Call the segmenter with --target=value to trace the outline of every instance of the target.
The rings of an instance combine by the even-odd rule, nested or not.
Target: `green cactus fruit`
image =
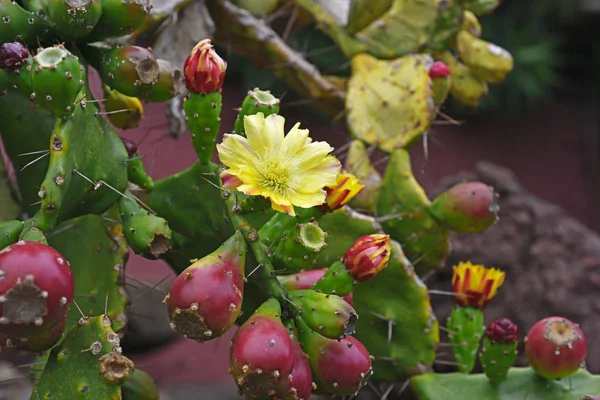
[[[123,330],[127,323],[127,307],[130,301],[125,289],[125,267],[130,253],[128,245],[123,235],[118,208],[115,206],[108,212],[102,215],[87,215],[67,221],[57,226],[48,236],[49,245],[56,249],[69,260],[75,284],[76,301],[81,310],[92,315],[106,313],[112,322],[112,329],[116,332]],[[77,324],[82,315],[77,308],[72,306],[68,314],[67,329]]]
[[[293,236],[293,232],[297,231],[297,225],[317,221],[323,214],[314,207],[304,209],[299,207],[296,211],[296,216],[291,216],[285,213],[275,212],[269,220],[259,229],[258,234],[261,241],[267,246],[272,248],[284,237],[288,237]],[[253,196],[248,198],[251,199],[259,196]]]
[[[63,117],[73,112],[78,95],[82,90],[84,83],[84,79],[83,75],[85,71],[84,66],[80,64],[77,57],[72,54],[62,45],[54,45],[56,46],[44,48],[34,56],[31,71],[31,79],[33,92],[31,96],[34,101],[52,114],[57,117]]]
[[[30,74],[32,58],[26,46],[19,42],[8,42],[2,44],[0,48],[0,93],[6,94],[10,91],[15,91],[24,96],[28,96],[32,93],[31,84],[31,74]]]
[[[429,127],[436,114],[432,96],[431,80],[428,75],[427,64],[432,62],[431,57],[427,55],[411,55],[392,60],[379,60],[367,54],[359,54],[352,59],[352,75],[349,81],[346,103],[348,126],[353,137],[388,152],[400,147],[406,148],[418,140]]]
[[[19,238],[21,240],[41,243],[47,245],[47,239],[43,231],[38,228],[34,226],[35,218],[31,218],[25,222],[24,226]]]
[[[354,309],[344,300],[340,296],[321,293],[309,289],[307,290],[297,290],[289,293],[289,300],[297,306],[300,310],[303,321],[312,329],[325,337],[332,339],[341,339],[353,334],[358,320],[358,316]]]
[[[351,395],[356,395],[360,389],[366,385],[372,373],[371,356],[363,344],[354,337],[347,337],[340,340],[328,339],[313,331],[300,317],[295,320],[298,333],[298,338],[304,351],[306,352],[316,386],[316,392],[320,394]]]
[[[183,105],[186,116],[186,122],[192,138],[192,143],[201,164],[205,164],[209,163],[214,151],[216,138],[219,132],[221,120],[222,95],[220,91],[217,91],[206,94],[202,93],[189,93],[186,97]]]
[[[478,106],[483,98],[487,95],[489,88],[487,82],[474,76],[473,72],[464,64],[460,62],[450,53],[444,53],[436,56],[437,59],[443,62],[450,67],[452,78],[452,84],[450,90],[451,95],[462,104],[473,108]]]
[[[101,17],[102,11],[101,0],[45,0],[45,7],[47,14],[47,19],[52,25],[57,32],[59,36],[66,40],[73,40],[81,38],[92,32]]]
[[[84,55],[99,73],[104,83],[110,87],[128,96],[137,97],[143,99],[158,81],[160,73],[160,68],[157,60],[150,50],[139,46],[128,45],[111,47],[93,44],[82,48]]]
[[[512,55],[506,50],[494,44],[485,41],[474,36],[467,31],[461,31],[457,36],[457,48],[461,59],[469,68],[475,77],[490,83],[498,83],[505,79],[514,66],[514,61]]]
[[[478,16],[488,14],[494,11],[500,4],[501,0],[464,0],[463,5],[465,9],[471,11]]]
[[[349,203],[350,206],[357,210],[370,213],[374,212],[375,205],[382,179],[380,174],[373,166],[370,159],[369,154],[365,145],[361,140],[352,140],[349,147],[345,162],[345,167],[348,172],[356,176],[364,187]]]
[[[144,111],[142,103],[138,98],[125,95],[103,84],[104,102],[105,110],[109,121],[117,128],[124,130],[137,128],[143,116]]]
[[[273,210],[270,201],[261,196],[246,196],[241,192],[237,192],[236,196],[239,202],[239,205],[248,222],[257,229],[261,229],[275,214],[284,214]]]
[[[300,270],[311,269],[315,266],[322,250],[327,246],[326,242],[327,234],[314,222],[307,222],[305,223],[297,224],[291,229],[285,231],[283,236],[279,238],[272,253],[272,262],[275,269],[284,273],[294,273]]]
[[[405,254],[415,264],[415,268],[420,272],[443,267],[450,248],[448,231],[437,224],[429,212],[430,202],[422,188],[416,180],[412,172],[409,153],[403,149],[397,149],[392,154],[387,167],[377,204],[378,216],[384,230],[395,240],[401,243]]]
[[[519,337],[518,336],[518,328],[513,322],[506,318],[502,318],[495,321],[488,325],[481,349],[480,358],[484,372],[490,381],[492,385],[496,385],[506,380],[508,372],[516,360],[518,353],[517,349]]]
[[[139,368],[135,368],[127,381],[121,386],[122,394],[122,400],[159,400],[159,391],[154,381],[151,376]]]
[[[392,0],[383,0],[375,2],[367,0],[351,0],[349,9],[348,20],[346,27],[346,31],[350,34],[354,34],[362,30],[382,16],[386,12],[390,9],[394,1]]]
[[[186,337],[200,342],[204,342],[218,337],[225,333],[233,325],[240,314],[244,291],[244,278],[247,246],[243,235],[238,231],[214,252],[196,261],[179,275],[174,282],[165,300],[167,304],[171,321],[171,327]]]
[[[10,245],[17,242],[22,231],[24,227],[24,221],[6,221],[0,222],[0,250],[1,250]]]
[[[479,346],[481,340],[485,329],[482,310],[471,307],[454,306],[447,321],[447,326],[452,353],[458,365],[458,370],[462,373],[469,374],[474,367]]]
[[[127,161],[128,180],[142,188],[151,190],[154,184],[153,180],[147,175],[141,157],[138,153],[137,145],[132,140],[121,137],[122,142],[126,149],[129,157]]]
[[[264,114],[265,117],[272,114],[279,114],[279,108],[280,100],[272,95],[269,90],[265,91],[256,88],[248,92],[242,104],[235,122],[234,133],[242,135],[245,135],[244,117],[248,115],[253,115],[260,112]]]
[[[49,38],[52,31],[51,26],[42,18],[32,11],[25,10],[20,4],[15,1],[9,0],[0,0],[0,12],[2,28],[0,31],[0,43],[18,41],[30,45],[38,45],[40,41]]]
[[[411,379],[411,386],[418,400],[454,400],[477,399],[513,400],[519,399],[534,400],[598,400],[596,396],[589,393],[600,393],[600,375],[594,375],[582,369],[567,380],[552,380],[540,379],[531,368],[515,367],[508,372],[506,381],[496,386],[490,385],[487,377],[483,374],[441,373],[430,373],[414,375]]]
[[[121,398],[121,385],[127,381],[134,368],[133,362],[121,354],[120,341],[119,337],[111,328],[111,320],[105,315],[88,318],[81,318],[77,325],[68,331],[60,344],[52,350],[40,379],[36,382],[32,393],[31,400],[57,398],[73,398],[73,396],[87,396],[100,399],[116,399]]]
[[[161,59],[157,59],[159,70],[158,80],[141,99],[150,102],[165,102],[171,99],[175,96],[179,94],[185,93],[185,87],[183,77],[181,70],[172,63],[166,60]]]
[[[463,16],[463,9],[462,0],[435,0],[435,6],[437,10],[437,17],[431,33],[430,34],[430,40],[427,46],[431,51],[443,51],[449,48],[454,44],[456,36],[460,29]]]
[[[461,25],[461,29],[468,32],[475,37],[480,37],[482,32],[482,28],[480,23],[476,15],[472,12],[468,10],[463,10],[463,20]]]
[[[435,61],[431,66],[429,70],[429,75],[432,81],[433,100],[436,106],[441,106],[445,101],[450,90],[452,80],[450,68],[447,65],[440,61]]]
[[[149,193],[147,203],[157,214],[168,221],[171,229],[189,239],[188,243],[189,249],[194,258],[200,258],[212,252],[234,233],[220,188],[219,168],[214,164],[201,165],[198,161],[188,169],[154,182],[154,189]],[[185,267],[189,266],[189,258],[187,258]]]
[[[230,349],[230,372],[241,392],[250,398],[258,398],[271,391],[275,391],[280,383],[280,378],[289,376],[293,370],[295,362],[293,341],[289,332],[282,322],[281,317],[281,307],[277,299],[271,298],[262,304],[254,313],[238,330],[232,339]]]
[[[10,92],[15,92],[22,96],[29,97],[32,92],[31,79],[31,73],[30,75],[31,66],[27,64],[22,67],[14,71],[7,71],[0,69],[0,96],[8,94]]]
[[[439,223],[448,228],[461,233],[477,233],[485,230],[497,222],[499,206],[496,201],[497,195],[492,187],[480,182],[464,182],[454,186],[436,198],[432,203],[430,207],[430,211],[433,216]]]
[[[151,259],[155,259],[159,257],[170,249],[170,243],[172,232],[166,220],[153,214],[138,204],[138,200],[127,190],[125,197],[121,198],[118,203],[123,223],[123,231],[128,243],[136,253]]]
[[[310,289],[327,294],[334,294],[338,296],[344,296],[350,294],[354,289],[356,279],[350,273],[343,261],[335,261],[326,271],[314,284],[310,286]],[[318,269],[313,271],[304,271],[309,272],[319,271]]]
[[[99,41],[110,38],[124,36],[130,34],[142,26],[147,19],[152,7],[149,0],[101,0],[102,15],[92,31],[85,39],[88,43]]]
[[[119,137],[104,118],[97,116],[97,107],[95,103],[88,103],[77,106],[71,116],[65,120],[57,120],[51,136],[48,140],[50,147],[50,163],[38,193],[41,200],[41,207],[35,217],[35,226],[45,232],[49,232],[57,223],[89,213],[100,214],[108,210],[122,196],[127,186],[127,171],[126,162],[128,155]],[[88,93],[88,99],[92,96]]]
[[[336,262],[328,269],[320,269],[303,271],[296,274],[290,275],[278,276],[277,278],[283,287],[288,291],[311,289],[328,294],[336,294],[341,296],[348,304],[352,305],[352,295],[351,290],[346,296],[336,292],[336,288],[342,293],[348,286],[348,277],[336,278],[337,274],[333,275],[335,271],[340,270],[346,266],[340,262]],[[333,271],[322,285],[320,281],[328,271]],[[349,275],[346,270],[345,275]],[[341,282],[337,283],[338,278]],[[352,280],[351,285],[353,285],[353,277]],[[343,273],[339,273],[341,276]]]

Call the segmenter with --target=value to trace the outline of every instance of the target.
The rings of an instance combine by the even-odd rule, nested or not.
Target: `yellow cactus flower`
[[[294,207],[308,208],[324,204],[326,199],[324,187],[336,184],[341,165],[338,159],[329,154],[333,149],[327,142],[311,142],[308,129],[299,129],[300,123],[295,124],[286,136],[284,132],[285,117],[273,114],[265,118],[263,112],[244,117],[245,137],[235,134],[225,135],[223,142],[217,145],[219,159],[227,168],[221,175],[224,188],[235,189],[251,196],[262,196],[270,200],[273,209],[295,216]]]
[[[460,262],[458,265],[453,267],[452,287],[455,294],[454,301],[457,305],[473,307],[483,309],[496,294],[499,287],[503,284],[505,277],[504,272],[494,268],[487,268],[482,265],[474,265],[469,262]]]
[[[343,170],[338,176],[336,181],[336,185],[331,187],[326,187],[325,189],[327,193],[326,201],[330,210],[335,210],[341,208],[356,196],[364,187],[354,175]]]

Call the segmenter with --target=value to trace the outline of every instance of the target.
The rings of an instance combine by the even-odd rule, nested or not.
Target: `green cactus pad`
[[[583,370],[578,371],[567,380],[556,381],[542,378],[529,368],[512,368],[508,374],[508,379],[497,387],[491,386],[484,374],[474,374],[468,375],[457,373],[434,374],[430,373],[411,377],[411,383],[418,400],[455,400],[478,399],[513,400],[575,400],[583,398],[586,394],[595,394],[600,393],[600,376],[591,374]],[[571,384],[573,390],[569,389]]]
[[[19,236],[24,227],[24,221],[6,221],[0,222],[0,250],[12,244],[17,242],[19,240]]]
[[[359,140],[352,140],[349,148],[345,162],[345,167],[348,172],[356,176],[359,181],[364,187],[349,203],[350,206],[362,212],[374,213],[375,205],[382,179],[378,171],[373,167],[365,144]]]
[[[47,110],[56,117],[62,117],[72,113],[75,107],[75,102],[83,87],[85,76],[85,68],[80,63],[77,57],[72,54],[61,45],[54,45],[56,46],[44,48],[33,57],[33,62],[31,66],[31,80],[33,92],[32,97],[36,103]]]
[[[269,91],[263,91],[256,88],[253,91],[249,91],[243,102],[235,123],[234,131],[236,134],[245,135],[244,120],[244,116],[253,115],[262,112],[265,117],[272,114],[279,114],[279,106],[280,100],[272,95]]]
[[[326,271],[322,278],[317,281],[311,288],[313,290],[329,294],[334,294],[340,296],[344,296],[350,293],[354,290],[355,282],[355,278],[351,275],[346,266],[343,262],[337,261]]]
[[[413,374],[429,371],[435,359],[435,349],[439,341],[439,324],[433,313],[429,299],[427,288],[417,276],[413,267],[404,255],[398,242],[391,241],[391,256],[386,268],[374,278],[356,285],[353,296],[353,304],[360,317],[355,337],[364,344],[375,358],[373,362],[374,380],[400,382]]]
[[[188,169],[161,180],[155,182],[153,190],[149,193],[147,203],[158,215],[168,221],[171,229],[180,234],[179,239],[189,238],[188,244],[193,247],[194,253],[193,258],[200,258],[212,252],[217,248],[234,233],[220,189],[220,182],[217,165],[210,163],[203,166],[198,162]]]
[[[389,10],[393,3],[393,0],[383,0],[374,2],[370,0],[351,0],[346,29],[349,34],[353,34],[363,29],[382,16],[385,12]]]
[[[136,368],[130,376],[130,378],[121,386],[122,394],[122,400],[159,400],[159,391],[152,377],[145,372],[138,368]]]
[[[387,167],[377,203],[378,216],[381,220],[382,227],[392,238],[402,244],[404,252],[411,262],[415,264],[415,268],[420,272],[443,267],[450,248],[448,231],[438,225],[429,212],[430,202],[424,191],[414,177],[411,166],[409,153],[403,149],[398,149],[393,152]]]
[[[431,81],[428,75],[427,64],[433,62],[428,55],[412,55],[389,61],[377,59],[367,54],[359,54],[352,59],[352,75],[349,81],[346,103],[348,125],[352,136],[388,152],[400,147],[406,148],[419,139],[429,127],[436,114],[432,96]]]
[[[435,0],[438,12],[434,27],[431,33],[431,39],[427,46],[433,51],[443,51],[453,46],[455,42],[457,33],[459,32],[463,18],[463,11],[462,0]]]
[[[36,45],[42,40],[46,38],[51,34],[53,30],[49,24],[35,13],[24,9],[16,1],[6,0],[0,0],[0,21],[2,28],[0,31],[0,43],[20,41],[29,45]]]
[[[45,0],[47,18],[60,36],[66,40],[74,40],[82,37],[90,33],[94,29],[100,18],[102,13],[101,0]]]
[[[410,53],[417,53],[430,39],[430,33],[435,24],[437,15],[436,0],[394,0],[391,8],[361,31],[356,33],[354,37],[369,47],[369,53],[381,59],[389,59],[403,56]]]
[[[46,232],[50,230],[59,222],[89,213],[98,214],[105,212],[121,197],[127,186],[127,172],[126,161],[128,154],[120,138],[103,118],[96,115],[97,109],[95,103],[87,103],[84,109],[80,104],[66,121],[58,120],[54,128],[50,144],[50,162],[46,176],[39,190],[41,200],[41,208],[36,217],[36,226]]]
[[[490,13],[497,8],[500,3],[500,0],[464,0],[464,8],[472,12],[477,15],[482,15]]]
[[[462,104],[469,107],[477,107],[484,97],[488,94],[489,88],[487,83],[483,80],[476,78],[471,70],[464,64],[459,61],[450,53],[444,53],[436,56],[437,59],[447,64],[451,71],[452,81],[450,92],[451,95]]]
[[[62,254],[69,261],[75,284],[75,300],[82,311],[88,315],[98,315],[105,312],[112,319],[112,329],[117,332],[125,328],[127,322],[126,309],[129,299],[125,290],[125,265],[129,255],[128,247],[122,232],[122,226],[119,220],[119,213],[115,207],[103,216],[88,215],[65,222],[48,234],[48,241],[50,245]],[[81,315],[77,307],[73,305],[69,311],[67,325],[67,329],[77,323]]]
[[[47,112],[40,107],[31,103],[29,99],[14,93],[10,93],[6,95],[0,95],[0,132],[5,149],[15,169],[16,178],[22,200],[21,204],[24,210],[30,214],[34,214],[39,208],[39,195],[40,185],[43,180],[49,165],[49,158],[45,152],[48,148],[48,144],[55,121]],[[27,121],[27,140],[23,140],[23,125]]]
[[[482,338],[485,328],[483,314],[481,310],[470,307],[461,307],[455,306],[452,310],[447,322],[447,326],[452,353],[457,362],[459,371],[466,374],[470,373],[474,367],[480,342]]]
[[[126,192],[126,198],[121,198],[118,203],[119,208],[123,222],[123,231],[128,243],[136,253],[151,259],[155,259],[164,253],[169,250],[172,232],[166,220],[153,214],[141,206],[138,201],[130,192]]]
[[[222,102],[222,96],[221,92],[218,91],[207,94],[201,93],[189,93],[186,97],[183,105],[186,118],[186,122],[192,138],[192,143],[201,164],[205,164],[209,163],[215,148],[215,142],[219,131],[221,118],[220,118]]]
[[[99,41],[110,38],[124,36],[131,33],[143,25],[149,14],[151,7],[148,0],[101,0],[102,15],[91,33],[85,38],[87,42]]]
[[[503,81],[514,67],[514,61],[512,55],[506,50],[496,45],[483,40],[476,37],[467,31],[461,31],[457,37],[457,49],[462,61],[467,65],[475,77],[490,83],[497,83]]]
[[[111,328],[111,320],[106,316],[100,316],[83,319],[67,332],[62,342],[52,350],[40,379],[36,382],[30,400],[58,398],[62,399],[84,397],[99,399],[112,399],[116,400],[121,398],[121,388],[120,384],[125,382],[133,371],[134,365],[132,361],[121,355],[119,336]]]
[[[515,362],[518,354],[517,346],[519,342],[511,343],[502,343],[494,342],[487,337],[484,337],[481,349],[480,360],[485,374],[493,385],[505,381],[509,370]]]
[[[344,300],[339,296],[320,293],[309,289],[307,290],[296,290],[289,293],[289,300],[298,306],[301,311],[301,315],[302,319],[309,327],[323,336],[332,339],[341,339],[355,333],[358,316],[352,307]]]

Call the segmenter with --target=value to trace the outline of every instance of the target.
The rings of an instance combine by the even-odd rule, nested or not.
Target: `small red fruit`
[[[293,344],[294,348],[294,365],[291,373],[287,376],[280,377],[280,382],[276,390],[275,398],[287,400],[309,400],[312,392],[312,383],[313,381],[310,366],[307,360],[308,356],[303,351],[298,343],[294,340]]]
[[[35,335],[60,321],[67,314],[74,295],[74,280],[67,260],[56,250],[46,245],[36,242],[20,241],[0,251],[0,331],[8,336],[27,337]]]
[[[429,70],[429,76],[432,78],[443,78],[448,77],[451,73],[451,71],[449,67],[444,63],[440,61],[435,61],[432,65]]]
[[[518,329],[517,325],[513,323],[510,319],[506,318],[502,318],[495,321],[488,326],[486,330],[486,337],[490,339],[493,343],[502,343],[504,344],[517,342],[519,338],[518,333]]]
[[[538,321],[531,329],[525,339],[526,356],[533,370],[543,377],[551,379],[559,379],[564,378],[574,373],[579,369],[587,354],[587,342],[584,334],[578,325],[565,318],[555,316]]]

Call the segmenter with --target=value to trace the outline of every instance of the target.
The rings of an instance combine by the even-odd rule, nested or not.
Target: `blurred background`
[[[494,13],[481,17],[482,38],[507,49],[514,56],[515,68],[502,83],[490,85],[490,92],[476,109],[467,108],[450,98],[442,111],[458,122],[435,125],[428,136],[427,157],[422,146],[417,144],[412,150],[414,174],[431,197],[446,183],[470,173],[501,186],[513,202],[504,206],[497,231],[484,233],[479,240],[455,238],[456,257],[479,257],[474,262],[519,264],[525,277],[529,265],[541,266],[562,279],[569,279],[569,268],[582,266],[587,271],[584,279],[591,282],[589,288],[567,285],[567,292],[559,295],[569,303],[563,311],[547,298],[557,294],[548,285],[539,288],[544,294],[534,310],[535,320],[559,311],[575,321],[587,313],[597,312],[600,305],[594,296],[600,286],[599,264],[600,254],[600,184],[600,40],[600,0],[504,0]],[[233,380],[228,373],[228,343],[234,331],[213,342],[201,344],[182,338],[169,330],[167,313],[157,312],[174,276],[166,264],[133,256],[127,267],[131,284],[128,290],[133,300],[130,331],[125,339],[124,350],[140,368],[152,375],[165,392],[165,399],[238,399]],[[216,50],[229,62],[224,92],[222,132],[232,131],[237,111],[247,91],[255,87],[270,89],[275,96],[282,97],[281,113],[289,122],[300,121],[316,140],[326,140],[338,149],[349,140],[342,121],[325,115],[279,80],[270,68],[261,68],[220,42]],[[146,104],[144,121],[137,129],[121,133],[137,142],[147,170],[155,180],[186,168],[196,160],[187,130],[177,138],[170,132],[164,104]],[[305,54],[320,69],[342,76],[349,72],[349,64],[324,35],[314,28],[294,31],[287,43]],[[536,254],[547,253],[544,249],[512,255],[510,245],[522,240],[535,248],[536,230],[548,215],[552,213],[551,226],[569,226],[568,232],[544,236],[549,242],[544,245],[557,251],[551,260],[536,259]],[[489,318],[513,312],[524,306],[525,296],[516,296],[516,300],[501,294]],[[293,14],[291,10],[270,23],[284,31]],[[187,43],[203,39],[201,25],[197,24],[198,31],[180,45],[190,52]],[[434,308],[441,320],[448,299],[434,299]],[[439,275],[439,288],[449,290],[448,275]],[[525,220],[513,208],[524,207],[534,220]],[[170,47],[161,42],[165,53],[179,46],[171,35]],[[16,354],[10,356],[13,363],[26,363],[27,357]],[[502,251],[484,251],[490,242]],[[596,361],[589,368],[600,373],[600,365]],[[524,223],[529,229],[507,229]],[[600,359],[600,348],[592,349],[596,359]],[[487,162],[482,170],[477,164],[482,161]],[[182,21],[179,32],[187,29]],[[591,307],[574,306],[580,302]],[[525,199],[518,206],[516,198]],[[530,235],[525,240],[518,235]]]

